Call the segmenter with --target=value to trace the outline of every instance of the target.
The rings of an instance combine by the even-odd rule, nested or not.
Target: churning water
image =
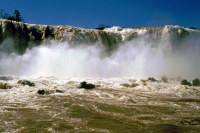
[[[94,78],[82,79],[74,78],[62,79],[51,77],[27,78],[35,84],[34,88],[26,85],[19,84],[19,81],[25,78],[13,77],[6,81],[2,80],[0,83],[9,85],[11,89],[0,89],[0,95],[1,99],[0,104],[0,132],[17,132],[21,133],[28,132],[106,132],[130,132],[165,133],[200,132],[200,87],[192,87],[180,85],[181,82],[170,80],[166,84],[159,80],[155,82],[148,80],[135,79],[131,78],[127,79],[107,78]],[[82,80],[95,84],[96,88],[91,90],[79,89],[78,86]],[[45,94],[41,95],[37,94],[37,90],[45,90]]]
[[[72,46],[66,42],[61,43],[49,42],[49,45],[45,44],[28,50],[22,55],[0,53],[0,88],[0,132],[18,132],[22,133],[27,132],[100,132],[104,133],[121,132],[173,133],[194,132],[200,132],[200,87],[188,86],[180,85],[180,81],[171,79],[164,83],[160,78],[162,75],[166,75],[170,78],[174,78],[181,76],[189,80],[200,77],[200,41],[198,37],[194,36],[190,36],[176,45],[172,44],[172,42],[168,32],[163,32],[163,36],[158,39],[153,38],[148,34],[144,34],[139,31],[141,35],[129,41],[117,45],[113,50],[109,51],[105,50],[104,46],[95,43],[88,45],[80,42],[79,46]],[[96,88],[89,90],[77,88],[82,81],[94,84]],[[24,80],[28,80],[34,83],[35,86],[24,85],[20,82]],[[157,77],[157,81],[153,82],[146,77]],[[44,90],[45,94],[40,96],[37,92],[39,90]]]

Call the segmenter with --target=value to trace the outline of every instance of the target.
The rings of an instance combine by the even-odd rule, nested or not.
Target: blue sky
[[[58,25],[68,25],[85,28],[93,28],[98,27],[99,24],[103,24],[111,26],[131,27],[154,26],[175,25],[179,25],[185,27],[193,27],[200,28],[200,0],[0,0],[0,9],[4,9],[7,14],[13,15],[14,10],[16,9],[20,11],[21,15],[27,23],[35,24]]]

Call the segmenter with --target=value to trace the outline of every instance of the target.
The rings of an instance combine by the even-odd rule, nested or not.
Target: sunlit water
[[[176,77],[181,76],[191,81],[195,78],[200,78],[200,59],[199,34],[191,34],[195,31],[187,30],[188,37],[184,38],[177,38],[175,32],[173,32],[173,27],[165,27],[159,37],[144,30],[136,31],[137,37],[133,38],[132,40],[117,44],[110,49],[98,42],[86,44],[81,42],[76,45],[68,43],[69,39],[62,43],[58,43],[54,41],[47,41],[39,46],[27,49],[23,55],[18,55],[14,53],[8,54],[4,50],[0,51],[0,132],[7,133],[56,133],[54,132],[63,133],[69,132],[78,133],[142,133],[200,133],[200,87],[188,86],[180,85],[180,81],[170,80],[166,83],[161,80],[155,82],[149,81],[146,77],[152,76],[156,78],[166,75],[169,77]],[[96,87],[90,90],[82,89],[78,87],[82,81],[94,84]],[[21,81],[25,79],[33,82],[35,86],[22,85]],[[6,43],[2,42],[1,48],[13,43],[10,39]],[[37,94],[38,90],[45,90],[45,95]],[[125,29],[119,32],[127,32],[132,29]],[[122,34],[122,41],[126,38]],[[127,33],[127,37],[133,33]],[[75,32],[71,35],[76,37]],[[3,76],[5,75],[16,75],[14,76]]]
[[[123,132],[132,133],[136,132],[151,133],[196,133],[200,132],[200,87],[188,86],[179,85],[181,82],[170,80],[166,84],[160,80],[154,82],[144,79],[137,79],[131,78],[127,79],[97,78],[83,79],[74,78],[64,79],[53,77],[41,77],[37,78],[17,77],[10,77],[5,79],[0,80],[1,85],[7,83],[8,89],[0,88],[0,132],[11,132],[15,133],[36,132],[46,133],[63,132],[108,133]],[[96,88],[89,90],[77,88],[82,81],[95,84]],[[26,85],[22,85],[19,81],[25,79],[31,81],[36,85],[32,87]],[[47,93],[44,95],[40,95],[36,92],[43,89]]]

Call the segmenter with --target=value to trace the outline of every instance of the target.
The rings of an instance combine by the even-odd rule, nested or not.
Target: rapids
[[[180,85],[179,81],[169,80],[167,84],[159,80],[153,82],[147,79],[138,79],[130,78],[126,79],[118,78],[89,78],[85,79],[81,78],[70,78],[42,77],[36,78],[18,77],[6,76],[10,78],[0,80],[0,84],[5,83],[11,88],[5,89],[0,89],[0,118],[0,132],[17,132],[21,133],[26,132],[108,132],[133,132],[162,133],[174,132],[179,133],[200,132],[200,87],[188,86]],[[77,88],[81,81],[86,81],[95,84],[96,88],[89,90]],[[33,87],[26,85],[19,84],[19,80],[27,79],[35,84]],[[42,89],[45,90],[46,94],[42,95],[37,94],[37,91]]]
[[[90,132],[113,133],[117,132],[174,133],[196,133],[200,132],[200,86],[193,86],[181,85],[179,81],[173,80],[179,76],[191,82],[194,78],[200,78],[200,30],[185,28],[177,26],[130,28],[113,27],[102,30],[86,29],[78,28],[70,26],[57,26],[35,25],[5,20],[0,20],[0,124],[0,132],[7,133],[42,132]],[[87,90],[78,88],[82,80],[95,85],[95,88]],[[162,75],[167,75],[168,81],[159,79]],[[154,82],[146,77],[152,77],[152,76],[158,80]]]

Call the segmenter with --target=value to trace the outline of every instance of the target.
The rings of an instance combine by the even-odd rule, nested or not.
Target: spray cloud
[[[160,39],[155,40],[147,34],[142,36],[138,37],[126,42],[119,44],[117,48],[112,52],[112,51],[108,54],[106,50],[102,49],[99,45],[89,45],[81,43],[79,45],[71,47],[67,42],[61,43],[51,42],[48,46],[47,44],[38,46],[26,51],[26,53],[22,55],[11,54],[9,55],[2,52],[0,54],[0,75],[12,75],[36,77],[42,76],[71,77],[81,77],[85,78],[92,77],[100,77],[104,78],[119,77],[119,78],[132,77],[139,78],[151,76],[158,78],[164,75],[171,77],[175,77],[180,76],[185,77],[189,79],[196,78],[200,78],[200,47],[199,45],[200,39],[192,36],[187,38],[183,41],[177,46],[173,46],[173,45],[168,34],[163,35]],[[111,55],[109,56],[101,56],[103,55]],[[8,43],[8,40],[5,42]]]

